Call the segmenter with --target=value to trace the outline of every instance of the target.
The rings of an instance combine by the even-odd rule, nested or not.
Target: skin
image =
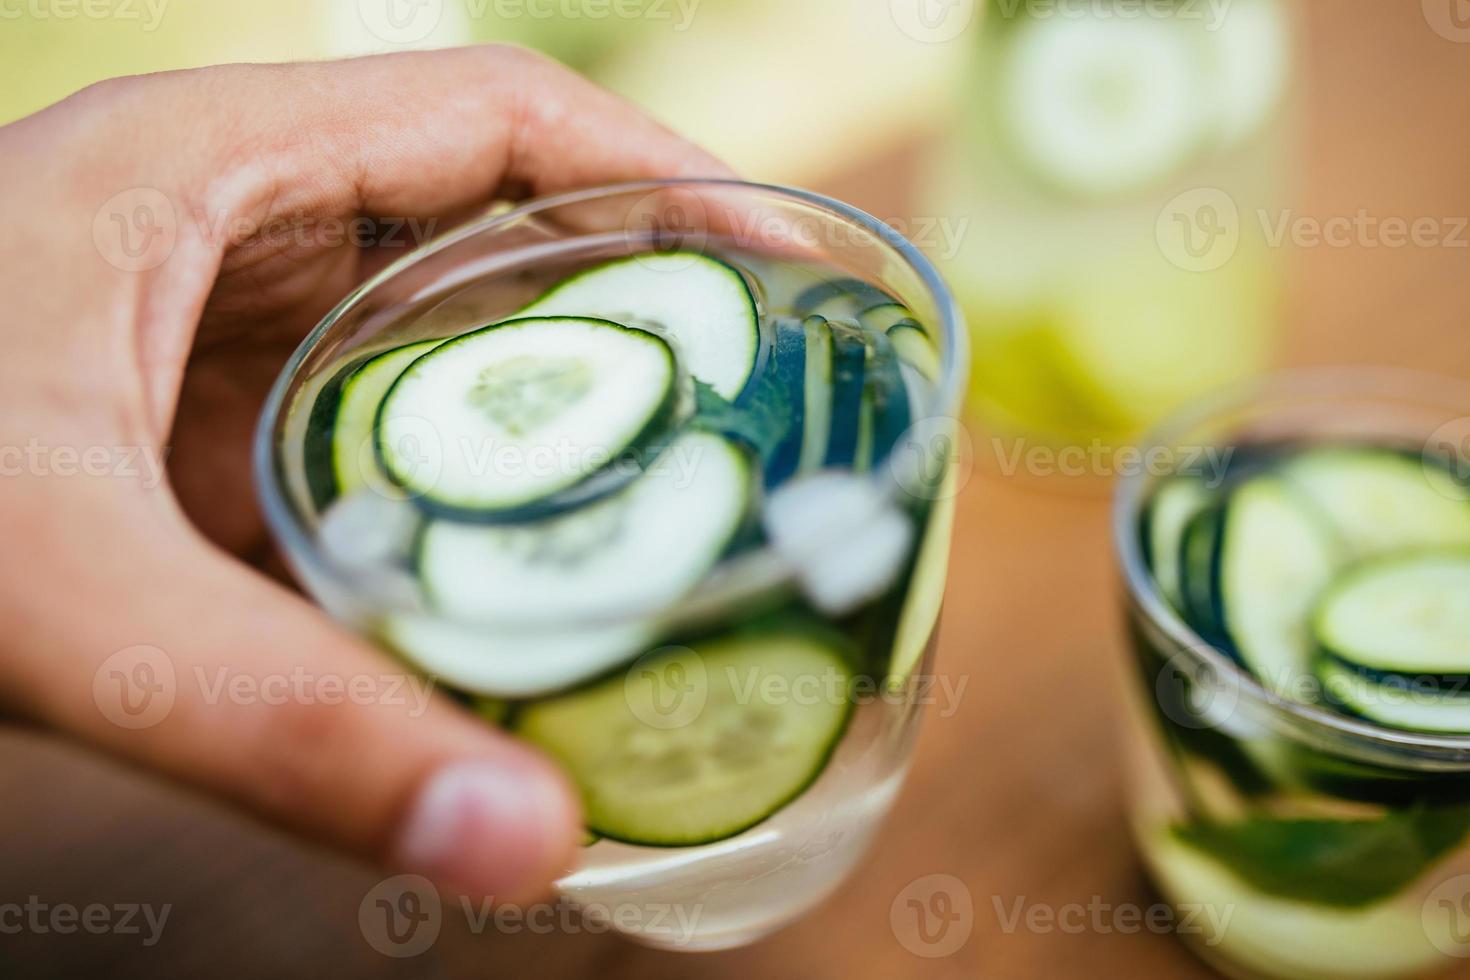
[[[403,670],[262,569],[274,559],[251,489],[247,445],[267,388],[298,341],[357,281],[405,249],[355,244],[332,236],[262,234],[283,219],[311,231],[363,216],[436,221],[439,232],[494,200],[649,177],[729,176],[723,165],[566,69],[518,48],[491,47],[287,66],[231,66],[108,81],[0,130],[1,263],[7,340],[0,361],[0,446],[139,448],[169,457],[168,479],[161,484],[119,474],[58,476],[61,465],[10,467],[0,479],[0,702],[10,713],[224,799],[298,835],[396,869],[423,873],[445,887],[506,900],[535,896],[573,860],[581,818],[571,789],[547,761],[437,695],[422,715],[410,703],[214,697],[195,677],[308,675],[377,678]],[[158,723],[131,729],[111,721],[93,682],[116,652],[139,644],[163,650],[177,677],[174,705]],[[108,201],[137,187],[164,195],[177,216],[171,250],[149,269],[130,268],[106,247]]]

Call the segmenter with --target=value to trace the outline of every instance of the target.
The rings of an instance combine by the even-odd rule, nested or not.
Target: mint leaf
[[[1203,822],[1174,828],[1179,841],[1215,857],[1257,889],[1279,897],[1344,908],[1362,907],[1387,898],[1407,887],[1442,856],[1459,844],[1470,830],[1470,806],[1435,809],[1418,808],[1394,812],[1380,818],[1354,821],[1253,819],[1229,824]]]

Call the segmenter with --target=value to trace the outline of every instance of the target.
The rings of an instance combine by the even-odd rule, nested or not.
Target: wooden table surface
[[[390,960],[367,948],[357,928],[357,907],[376,874],[278,837],[211,804],[94,759],[46,737],[13,729],[0,736],[0,902],[39,895],[51,902],[171,902],[175,909],[159,945],[142,950],[135,937],[0,935],[0,976],[226,977],[243,976],[716,978],[1207,976],[1172,938],[1086,929],[1081,933],[1005,931],[996,906],[1149,903],[1151,899],[1126,840],[1116,738],[1118,642],[1105,497],[977,475],[962,495],[941,647],[941,671],[969,681],[960,712],[926,719],[910,781],[869,860],[845,888],[809,918],[751,949],[693,957],[651,952],[608,935],[474,935],[451,917],[434,949],[413,960]],[[1301,215],[1453,218],[1470,214],[1470,43],[1454,43],[1430,30],[1418,3],[1395,0],[1304,1],[1304,118],[1300,174],[1290,205]],[[1470,376],[1470,248],[1460,246],[1315,248],[1280,254],[1290,264],[1291,294],[1285,357],[1292,362],[1383,362]],[[890,925],[889,906],[910,881],[937,872],[963,880],[974,904],[974,929],[962,949],[928,960],[908,952]],[[880,213],[903,213],[903,160],[894,160],[880,185],[871,170],[834,183],[833,189]]]

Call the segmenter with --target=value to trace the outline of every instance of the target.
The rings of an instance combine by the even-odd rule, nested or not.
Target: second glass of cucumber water
[[[1418,977],[1470,956],[1470,530],[1470,385],[1385,369],[1338,369],[1281,377],[1187,414],[1158,434],[1147,454],[1173,465],[1126,480],[1118,497],[1116,523],[1134,657],[1129,739],[1134,830],[1145,861],[1164,896],[1179,907],[1200,952],[1232,975],[1294,979]]]
[[[787,923],[829,894],[863,857],[907,770],[943,590],[956,476],[954,418],[964,383],[963,328],[950,295],[929,261],[893,230],[850,206],[806,192],[723,180],[631,184],[578,192],[487,215],[406,256],[347,297],[302,344],[278,382],[258,428],[256,471],[267,518],[299,580],[327,608],[480,714],[544,750],[566,770],[582,795],[588,828],[578,867],[558,883],[563,896],[640,940],[673,949],[715,949],[745,944]]]

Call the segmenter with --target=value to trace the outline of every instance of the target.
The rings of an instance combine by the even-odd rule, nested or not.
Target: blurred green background
[[[974,410],[992,430],[1063,444],[1126,441],[1184,400],[1259,371],[1273,358],[1280,274],[1251,214],[1276,202],[1290,169],[1285,138],[1292,85],[1292,24],[1280,0],[730,0],[0,0],[0,56],[10,83],[0,93],[0,122],[16,119],[104,77],[230,61],[279,61],[494,41],[529,45],[569,63],[715,151],[752,179],[800,184],[839,194],[897,224],[943,265],[965,306],[975,339]]]

